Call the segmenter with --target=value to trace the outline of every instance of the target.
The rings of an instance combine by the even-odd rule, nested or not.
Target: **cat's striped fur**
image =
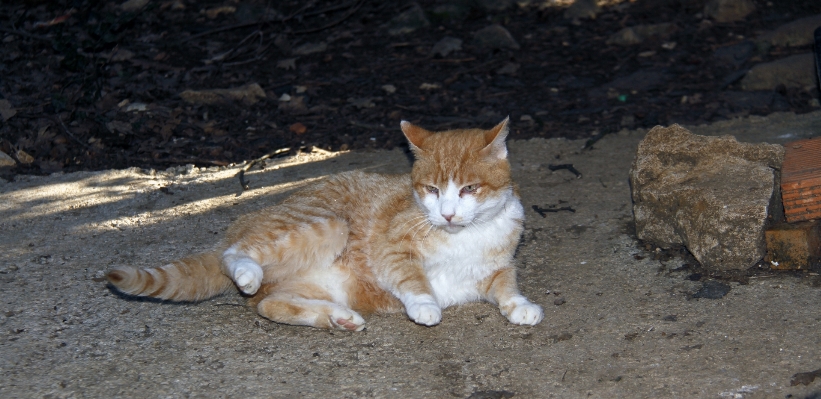
[[[433,133],[403,121],[401,126],[417,159],[410,175],[393,176],[359,172],[337,174],[298,192],[280,204],[246,216],[232,224],[223,243],[213,251],[180,260],[162,267],[144,270],[122,267],[109,271],[108,280],[123,293],[181,301],[203,300],[236,287],[249,296],[261,315],[278,323],[360,331],[365,324],[362,313],[405,311],[414,322],[428,326],[440,323],[442,307],[482,300],[497,304],[502,312],[512,323],[534,325],[542,321],[542,309],[519,294],[512,260],[522,229],[523,210],[511,179],[505,139],[508,132],[507,119],[490,130],[466,129]]]

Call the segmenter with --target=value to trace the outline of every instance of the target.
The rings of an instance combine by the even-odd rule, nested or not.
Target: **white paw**
[[[332,324],[337,330],[352,331],[362,331],[365,326],[365,320],[357,313],[351,310],[342,308],[338,308],[333,310],[332,314],[329,317]]]
[[[404,302],[408,317],[416,323],[427,326],[432,326],[440,323],[441,319],[441,309],[432,296],[428,295],[423,295],[413,296],[409,295]]]
[[[507,317],[511,323],[519,325],[537,325],[543,318],[543,312],[541,307],[528,301],[524,301],[526,302],[517,304]]]
[[[233,279],[241,291],[246,294],[251,295],[255,294],[261,285],[263,274],[262,270],[257,264],[239,264],[234,268],[233,275]]]

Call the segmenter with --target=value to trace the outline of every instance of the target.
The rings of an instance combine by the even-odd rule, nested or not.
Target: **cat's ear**
[[[480,155],[494,159],[507,159],[507,150],[505,141],[509,131],[508,125],[509,121],[509,116],[506,119],[491,129],[486,131],[484,135],[487,145],[480,151]]]
[[[433,134],[432,133],[407,121],[402,120],[400,124],[401,129],[409,142],[411,148],[415,153],[421,150],[422,145],[426,138]]]

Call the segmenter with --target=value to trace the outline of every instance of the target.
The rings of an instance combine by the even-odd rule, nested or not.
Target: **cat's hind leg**
[[[309,284],[299,284],[287,288],[275,285],[264,286],[258,296],[264,295],[267,291],[272,291],[257,303],[257,310],[260,315],[272,321],[285,324],[309,326],[318,328],[351,331],[361,331],[365,326],[365,320],[358,313],[347,307],[334,302],[329,294],[318,286]]]
[[[343,251],[347,243],[349,232],[347,223],[326,210],[291,204],[278,206],[275,215],[257,215],[257,221],[238,222],[245,228],[228,234],[235,236],[233,243],[223,254],[223,270],[236,284],[243,293],[253,296],[263,283],[279,281],[309,269],[327,269]]]

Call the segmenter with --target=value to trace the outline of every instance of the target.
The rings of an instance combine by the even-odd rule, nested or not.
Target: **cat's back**
[[[387,216],[406,208],[412,200],[412,185],[410,175],[406,174],[393,175],[358,171],[350,171],[333,175],[314,186],[290,198],[286,202],[307,200],[315,204],[331,211],[351,222],[365,221]]]

